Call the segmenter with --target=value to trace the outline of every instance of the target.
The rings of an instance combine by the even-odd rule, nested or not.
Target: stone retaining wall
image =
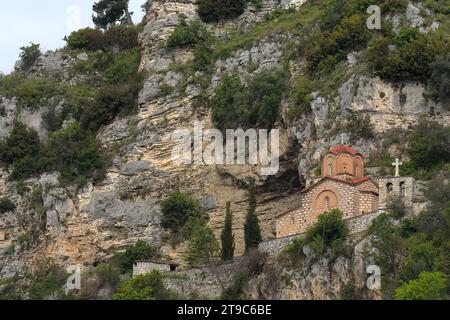
[[[291,236],[275,239],[262,242],[259,246],[259,251],[265,253],[275,255],[280,253],[284,248],[286,246],[293,242],[294,239],[306,237],[304,233]],[[371,213],[370,213],[348,219],[346,219],[350,234],[356,234],[361,232],[365,230],[371,223],[373,219],[374,219],[382,213],[382,211],[376,211]]]

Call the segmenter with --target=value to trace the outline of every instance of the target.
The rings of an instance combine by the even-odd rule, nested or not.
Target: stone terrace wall
[[[284,248],[295,240],[295,239],[305,237],[305,234],[299,234],[290,236],[262,242],[259,246],[259,251],[265,253],[276,255],[280,253]],[[350,234],[356,234],[361,232],[368,228],[372,221],[374,219],[380,215],[383,211],[377,211],[370,213],[348,219],[346,219]]]
[[[175,291],[183,298],[217,298],[222,292],[222,287],[217,277],[220,277],[220,279],[226,288],[230,284],[233,276],[238,271],[243,269],[243,258],[237,258],[231,263],[221,265],[213,269],[212,268],[207,268],[191,269],[167,273],[164,281],[168,289]]]

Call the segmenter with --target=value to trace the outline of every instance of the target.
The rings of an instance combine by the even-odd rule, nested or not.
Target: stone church
[[[390,199],[394,197],[402,197],[407,209],[413,210],[414,186],[414,179],[410,177],[399,177],[399,164],[398,158],[395,164],[397,174],[393,177],[385,177],[376,181],[365,174],[365,156],[350,146],[342,144],[332,148],[321,157],[321,177],[315,181],[312,185],[303,191],[300,207],[278,215],[275,220],[276,238],[282,238],[304,233],[310,225],[314,223],[319,215],[332,209],[337,208],[341,210],[346,220],[361,221],[365,224],[370,223],[364,217],[373,218],[385,209]]]

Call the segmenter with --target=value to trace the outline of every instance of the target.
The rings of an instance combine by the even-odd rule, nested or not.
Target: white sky
[[[41,51],[52,50],[63,47],[65,43],[62,39],[72,31],[89,26],[93,26],[92,19],[92,6],[95,0],[0,0],[0,70],[6,74],[12,71],[17,60],[20,51],[20,47],[27,45],[32,42],[41,44]],[[140,22],[143,16],[141,6],[147,0],[130,0],[130,11],[134,12],[133,21],[136,23]]]

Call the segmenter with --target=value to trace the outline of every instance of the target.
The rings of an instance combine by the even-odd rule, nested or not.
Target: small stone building
[[[415,189],[415,179],[412,177],[395,177],[384,177],[379,179],[379,206],[380,210],[385,210],[389,202],[396,198],[401,198],[405,206],[408,210],[412,210],[414,201]]]
[[[321,162],[321,168],[322,176],[318,181],[302,192],[302,200],[299,208],[283,213],[276,217],[276,238],[288,237],[297,234],[303,233],[307,230],[308,226],[314,223],[319,215],[332,209],[337,208],[343,212],[345,220],[368,214],[378,211],[379,203],[379,191],[378,184],[365,174],[364,156],[356,150],[346,145],[340,145],[330,149],[327,153],[323,155]]]
[[[133,277],[140,275],[146,274],[154,270],[157,270],[163,273],[172,272],[177,270],[178,266],[178,264],[162,261],[137,261],[133,266]]]

